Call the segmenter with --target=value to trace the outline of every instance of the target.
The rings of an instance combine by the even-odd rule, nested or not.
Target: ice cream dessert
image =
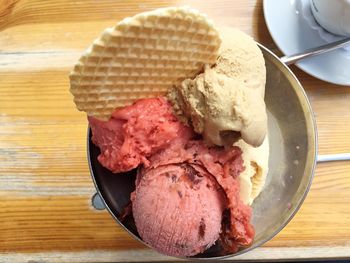
[[[132,105],[114,111],[109,121],[101,121],[93,117],[88,117],[93,136],[92,141],[102,150],[98,158],[101,164],[111,171],[121,173],[139,167],[136,184],[136,188],[131,197],[132,205],[132,211],[137,229],[142,239],[158,251],[168,255],[179,256],[191,256],[204,251],[215,243],[220,238],[221,245],[230,251],[235,252],[240,248],[247,246],[252,242],[254,235],[254,229],[250,222],[251,218],[251,208],[244,204],[240,196],[240,174],[244,169],[241,149],[233,146],[225,148],[218,146],[209,146],[188,126],[179,121],[173,112],[170,102],[165,97],[138,100]]]
[[[71,76],[71,91],[78,109],[86,112],[92,133],[92,142],[100,148],[99,163],[118,176],[125,176],[124,172],[133,171],[137,173],[135,189],[130,198],[135,225],[142,240],[157,251],[172,256],[192,256],[203,252],[215,244],[232,253],[253,243],[255,230],[251,223],[252,211],[250,205],[262,189],[267,172],[268,142],[266,136],[266,113],[264,101],[265,69],[263,57],[256,44],[251,38],[236,30],[224,29],[219,32],[205,16],[190,8],[166,8],[140,14],[124,20],[105,32],[87,51],[75,66]]]
[[[180,116],[185,115],[190,121],[196,132],[203,134],[204,138],[209,142],[216,145],[231,145],[240,137],[247,143],[256,147],[261,145],[265,137],[267,129],[267,118],[264,99],[266,75],[264,60],[262,53],[256,44],[249,36],[235,29],[226,28],[221,30],[222,43],[219,52],[219,56],[214,67],[207,66],[202,74],[200,74],[194,79],[187,79],[182,82],[180,86],[176,87],[171,91],[169,96],[175,108]]]

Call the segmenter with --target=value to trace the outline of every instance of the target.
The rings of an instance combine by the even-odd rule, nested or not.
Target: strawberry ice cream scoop
[[[102,121],[92,117],[88,117],[89,123],[92,130],[92,141],[99,146],[101,153],[98,157],[99,162],[106,168],[115,173],[130,171],[141,164],[148,165],[149,163],[148,158],[153,154],[162,149],[166,148],[174,139],[179,137],[185,140],[193,136],[193,131],[188,127],[179,122],[177,118],[173,113],[171,105],[163,96],[159,98],[145,99],[138,100],[134,104],[114,111],[109,121]]]
[[[213,245],[219,237],[221,228],[222,215],[225,204],[225,197],[222,190],[216,182],[212,179],[210,174],[198,166],[186,164],[170,164],[151,169],[141,169],[137,176],[136,189],[132,197],[132,207],[134,218],[138,231],[144,242],[148,244],[161,253],[173,256],[191,256],[202,252]]]
[[[226,149],[219,147],[208,147],[200,140],[191,140],[185,141],[180,138],[174,140],[170,146],[150,157],[150,165],[145,169],[140,169],[136,182],[136,188],[132,198],[133,205],[132,209],[135,220],[136,226],[142,239],[161,253],[176,256],[190,256],[202,252],[215,243],[216,239],[220,236],[221,245],[229,251],[236,252],[242,247],[249,246],[253,240],[254,234],[254,229],[250,222],[251,216],[251,208],[247,206],[240,200],[238,176],[244,168],[240,150],[237,146]],[[201,240],[199,233],[204,233]]]

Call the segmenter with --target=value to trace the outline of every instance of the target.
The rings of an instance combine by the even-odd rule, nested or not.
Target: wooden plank
[[[30,262],[47,262],[58,263],[67,262],[90,263],[101,262],[101,258],[105,262],[167,262],[175,262],[182,261],[182,259],[172,257],[168,257],[151,250],[140,249],[131,251],[129,250],[107,251],[103,250],[95,250],[82,252],[50,253],[36,253],[0,254],[0,258],[2,257],[6,262],[19,263],[27,261]],[[278,248],[258,248],[248,253],[234,257],[225,258],[224,260],[231,261],[238,260],[236,261],[273,262],[280,262],[281,260],[290,261],[296,261],[303,260],[305,257],[317,260],[332,259],[349,259],[347,247],[333,247],[321,246],[319,247],[300,247]]]
[[[23,252],[78,251],[98,249],[109,249],[114,250],[143,248],[143,246],[134,239],[116,223],[106,211],[97,211],[92,208],[90,202],[90,195],[82,194],[75,196],[68,194],[56,196],[48,194],[40,196],[36,195],[30,196],[12,196],[2,197],[0,207],[2,212],[0,216],[2,223],[0,228],[1,234],[0,244],[1,252]]]

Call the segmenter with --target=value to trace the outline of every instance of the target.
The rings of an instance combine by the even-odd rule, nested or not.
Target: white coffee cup
[[[311,6],[312,12],[314,16],[317,21],[322,27],[328,31],[337,35],[350,36],[350,0],[311,0]]]

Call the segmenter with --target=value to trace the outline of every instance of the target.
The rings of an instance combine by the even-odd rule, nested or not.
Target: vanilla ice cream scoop
[[[195,79],[188,79],[183,81],[181,86],[177,87],[170,92],[169,98],[173,102],[175,110],[178,114],[187,117],[193,125],[194,129],[197,133],[201,133],[206,141],[212,144],[221,145],[231,145],[240,138],[252,146],[257,147],[263,143],[267,129],[267,122],[266,109],[264,98],[266,75],[266,71],[263,57],[261,51],[253,40],[245,34],[235,29],[226,28],[221,30],[222,43],[216,65],[211,68],[207,66],[202,74],[198,75]]]
[[[240,185],[240,196],[242,200],[246,204],[251,205],[256,197],[260,194],[264,187],[268,171],[269,149],[269,145],[268,136],[266,136],[264,141],[262,145],[258,147],[253,147],[242,140],[237,141],[234,145],[239,147],[242,151],[242,156],[245,168],[243,172],[239,175]]]

